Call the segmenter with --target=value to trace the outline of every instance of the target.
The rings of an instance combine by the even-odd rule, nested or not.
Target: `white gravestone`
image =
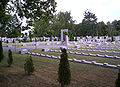
[[[28,53],[28,50],[26,49],[24,49],[18,52],[21,54],[25,54]]]
[[[49,48],[43,48],[42,51],[46,52],[50,50]]]
[[[8,44],[7,47],[12,47],[12,44]]]

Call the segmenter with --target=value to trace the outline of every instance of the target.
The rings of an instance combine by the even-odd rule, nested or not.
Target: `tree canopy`
[[[20,21],[20,25],[25,18],[27,19],[27,25],[23,27],[26,27],[24,28],[18,28],[21,30],[29,29],[31,25],[32,27],[34,23],[34,21],[42,19],[47,20],[53,17],[53,13],[55,12],[56,3],[55,0],[1,0],[0,3],[0,29],[2,32],[3,33],[5,33],[7,30],[6,26],[7,27],[8,25],[6,24],[10,23],[10,19],[12,19],[12,16],[16,15],[16,17],[17,15],[16,20],[20,20],[19,23]],[[16,31],[18,29],[17,27]],[[16,28],[15,26],[14,28]],[[1,34],[0,35],[1,37]]]

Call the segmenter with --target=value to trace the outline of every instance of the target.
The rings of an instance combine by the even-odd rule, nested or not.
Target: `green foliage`
[[[49,21],[46,21],[42,19],[38,20],[40,21],[35,21],[35,25],[33,26],[35,26],[35,30],[34,30],[38,37],[39,36],[49,36],[50,38],[51,35],[60,37],[60,33],[61,29],[69,29],[69,31],[74,32],[75,31],[73,25],[74,21],[72,20],[71,13],[69,12],[59,12],[58,14],[53,17],[54,18]]]
[[[4,56],[3,52],[2,41],[0,41],[0,62],[3,60]]]
[[[57,41],[56,37],[54,40],[55,41]]]
[[[48,39],[45,39],[46,42]]]
[[[24,37],[23,42],[27,42],[27,37]]]
[[[115,41],[114,37],[112,35],[111,42]]]
[[[13,18],[12,16],[9,22],[8,20],[8,23],[6,27],[7,29],[6,28],[7,32],[6,30],[6,36],[10,38],[15,38],[21,35],[22,25],[21,27],[22,23],[21,24],[19,19],[17,19],[17,15],[15,15],[17,14],[13,15]]]
[[[96,29],[97,21],[97,16],[96,18],[95,14],[91,13],[90,10],[86,10],[84,14],[84,19],[82,21],[82,30],[83,36],[87,36],[85,35],[90,36],[95,36],[97,33]]]
[[[30,55],[27,59],[26,57],[26,61],[24,65],[24,69],[26,74],[29,75],[34,72],[34,66],[33,61],[31,56]]]
[[[62,51],[59,67],[58,74],[58,80],[60,84],[61,82],[61,87],[65,87],[63,86],[66,85],[70,84],[71,78],[70,66],[69,65],[68,57],[66,49],[65,48],[60,50]]]
[[[8,59],[7,61],[9,68],[13,62],[12,52],[9,48],[8,57]]]
[[[120,87],[120,71],[119,69],[118,77],[115,82],[115,87]]]
[[[70,41],[74,41],[74,39],[73,35],[70,35]]]
[[[30,36],[30,42],[32,42],[32,38]]]
[[[77,41],[77,37],[75,37],[75,41]]]
[[[44,41],[41,39],[40,37],[40,41]]]
[[[12,37],[14,37],[13,32],[11,31],[15,30],[15,32],[17,31],[16,30],[21,32],[21,30],[24,30],[29,29],[31,28],[29,27],[34,25],[34,21],[42,19],[47,20],[51,19],[53,16],[54,11],[55,13],[56,4],[55,0],[3,0],[1,1],[0,2],[0,25],[1,23],[2,27],[0,27],[0,36],[2,35],[6,35]],[[22,21],[18,21],[19,19],[23,20],[24,18],[24,17],[28,19],[31,19],[27,21],[27,26],[22,27],[22,25],[21,27]],[[19,32],[16,33],[14,33],[16,37],[16,35],[17,33],[20,34]],[[11,33],[10,36],[8,33]],[[7,35],[6,33],[7,32]]]
[[[21,40],[17,40],[19,41],[20,44],[21,42]]]
[[[80,36],[80,40],[81,39],[84,37]]]
[[[7,24],[10,19],[11,16],[8,14],[6,14],[6,10],[7,2],[8,4],[9,0],[0,0],[0,36],[4,36],[5,35],[6,27]]]
[[[111,39],[108,39],[107,42],[111,42]]]
[[[6,42],[7,43],[9,43],[8,39]]]
[[[35,42],[39,42],[38,41],[35,37]]]
[[[65,35],[68,35],[68,32],[64,32]]]

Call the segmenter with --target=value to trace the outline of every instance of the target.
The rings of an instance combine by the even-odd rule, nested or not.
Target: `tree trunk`
[[[64,87],[64,83],[61,83],[61,87]]]

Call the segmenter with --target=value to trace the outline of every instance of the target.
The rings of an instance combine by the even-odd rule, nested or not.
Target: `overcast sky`
[[[56,0],[57,4],[57,9],[56,7],[57,13],[60,11],[65,11],[63,12],[67,11],[71,11],[71,16],[74,18],[72,19],[77,21],[77,23],[80,23],[84,17],[83,15],[84,11],[88,9],[97,16],[98,20],[98,22],[100,21],[104,21],[105,23],[109,21],[111,21],[109,22],[116,20],[114,19],[119,20],[120,20],[120,0]]]

